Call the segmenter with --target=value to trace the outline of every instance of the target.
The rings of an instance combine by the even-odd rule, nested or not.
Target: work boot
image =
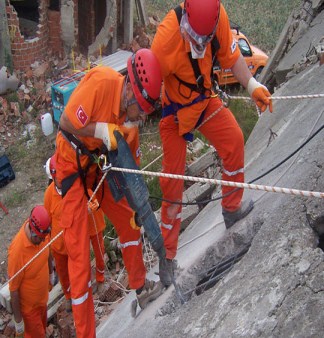
[[[65,299],[65,308],[66,312],[69,312],[69,314],[72,310],[72,304],[71,299]]]
[[[228,229],[233,226],[236,222],[248,215],[253,208],[255,203],[251,200],[248,201],[243,201],[240,208],[237,210],[233,212],[227,211],[224,209],[222,211],[226,228]]]
[[[169,287],[172,283],[172,277],[174,277],[174,267],[173,260],[171,259],[160,259],[159,264],[159,275],[161,283],[165,286],[163,287]]]
[[[142,289],[140,289],[136,290],[137,300],[139,305],[143,310],[147,305],[148,303],[154,300],[160,296],[162,292],[163,288],[161,283],[149,280],[146,280],[144,285]]]

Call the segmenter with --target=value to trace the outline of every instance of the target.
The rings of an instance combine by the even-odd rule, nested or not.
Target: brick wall
[[[6,10],[8,21],[8,26],[10,35],[12,56],[14,68],[21,70],[29,69],[31,64],[38,60],[40,61],[44,59],[48,51],[49,45],[49,34],[47,16],[47,0],[43,1],[40,1],[39,10],[39,22],[36,37],[26,41],[21,34],[19,28],[19,20],[17,13],[12,5],[7,5]]]
[[[48,14],[49,39],[49,48],[51,52],[55,55],[63,56],[63,46],[61,38],[60,14],[60,13],[61,12],[52,10],[48,10],[47,14]]]

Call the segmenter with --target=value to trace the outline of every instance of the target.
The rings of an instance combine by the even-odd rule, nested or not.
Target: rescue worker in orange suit
[[[91,209],[88,216],[89,232],[90,240],[93,248],[96,264],[96,279],[99,295],[104,294],[104,284],[105,278],[104,274],[105,268],[104,256],[105,250],[104,246],[103,233],[105,226],[104,215],[101,209],[98,209],[98,203],[95,199],[91,204]],[[62,214],[62,192],[60,184],[56,181],[56,156],[55,154],[50,158],[48,159],[45,166],[48,177],[51,182],[45,192],[44,199],[44,205],[50,216],[52,225],[51,238],[53,238],[59,234],[62,230],[60,225]],[[51,251],[56,265],[56,269],[66,301],[65,307],[68,312],[72,311],[70,286],[70,282],[68,272],[68,257],[62,235],[52,242],[51,247]],[[91,196],[92,192],[89,188],[88,192]]]
[[[253,99],[262,112],[268,107],[272,112],[272,105],[269,92],[266,87],[257,82],[252,76],[241,54],[236,41],[233,39],[227,14],[220,0],[185,0],[181,5],[170,11],[162,21],[153,40],[151,48],[158,59],[160,64],[164,86],[162,90],[162,118],[159,126],[163,149],[163,172],[183,175],[185,171],[186,149],[186,140],[192,141],[192,133],[195,129],[200,131],[216,149],[223,162],[222,180],[244,182],[244,141],[241,129],[230,110],[222,106],[222,100],[213,94],[211,77],[213,58],[217,59],[222,68],[230,68],[237,79],[246,88]],[[162,202],[161,227],[167,253],[167,263],[160,262],[159,273],[161,281],[165,286],[171,285],[171,278],[168,272],[172,266],[172,260],[176,255],[181,219],[181,205],[183,190],[183,180],[177,180],[161,177],[160,182],[163,197],[166,201]],[[222,211],[226,228],[231,227],[234,223],[248,214],[253,209],[253,201],[242,201],[243,190],[230,187],[222,186]]]
[[[90,284],[90,265],[88,260],[89,254],[89,247],[87,219],[88,209],[87,204],[88,200],[86,189],[92,189],[99,181],[102,175],[97,164],[91,162],[90,154],[94,153],[98,155],[103,145],[107,147],[108,151],[116,149],[118,143],[112,131],[119,130],[126,135],[130,135],[134,138],[133,128],[139,128],[135,125],[147,115],[155,110],[155,103],[159,99],[162,80],[158,61],[152,52],[146,49],[140,49],[128,59],[127,65],[128,75],[125,76],[108,67],[95,67],[86,74],[72,94],[66,107],[60,119],[60,130],[56,139],[56,178],[62,186],[62,196],[63,196],[61,225],[64,229],[64,240],[69,259],[68,264],[71,287],[72,310],[76,327],[77,336],[89,338],[95,336],[95,330],[94,309]],[[134,219],[134,213],[124,197],[117,204],[114,200],[106,180],[104,180],[96,194],[99,203],[103,211],[114,225],[120,241],[124,263],[127,270],[130,288],[135,289],[139,305],[143,308],[147,302],[157,298],[162,292],[161,282],[146,281],[146,272],[142,255],[141,235]],[[138,157],[140,153],[137,148],[134,155]]]
[[[9,278],[13,278],[9,283],[9,287],[15,327],[16,332],[16,336],[28,338],[40,337],[45,337],[47,322],[47,312],[48,290],[50,275],[53,271],[49,247],[43,249],[48,243],[48,235],[51,231],[50,222],[50,218],[44,206],[38,205],[33,208],[29,217],[24,223],[19,231],[11,243],[8,250],[8,274]],[[26,267],[19,273],[18,272],[24,267]],[[35,256],[37,258],[30,262]]]

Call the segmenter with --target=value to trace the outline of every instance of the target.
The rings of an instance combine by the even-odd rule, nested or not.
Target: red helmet
[[[49,179],[53,179],[54,180],[56,176],[56,157],[54,154],[52,157],[48,159],[45,166],[46,172],[47,175]]]
[[[188,17],[188,21],[193,30],[198,34],[202,36],[210,35],[214,33],[218,22],[220,10],[220,0],[203,0],[205,1],[197,0],[185,0],[184,4],[184,8],[186,12]]]
[[[45,238],[47,234],[51,231],[51,226],[50,228],[51,221],[48,213],[44,206],[40,205],[33,207],[29,219],[29,224],[32,230],[37,236]]]
[[[143,48],[139,50],[128,59],[127,68],[129,77],[136,100],[144,112],[148,114],[152,113],[156,108],[156,103],[160,96],[162,80],[161,72],[159,62],[151,50]]]

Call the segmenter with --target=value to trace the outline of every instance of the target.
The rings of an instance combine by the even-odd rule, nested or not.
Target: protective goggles
[[[188,16],[184,8],[183,10],[182,17],[180,23],[180,28],[181,32],[185,39],[192,43],[192,44],[197,45],[201,47],[201,49],[204,49],[207,44],[212,40],[214,36],[216,31],[217,25],[215,25],[215,27],[212,33],[208,35],[200,35],[194,31],[190,24],[188,20]]]
[[[30,223],[30,228],[33,237],[36,237],[34,236],[33,235],[34,234],[38,237],[45,238],[47,234],[49,234],[51,231],[51,226],[50,226],[45,230],[39,228],[36,224],[32,218],[31,217],[29,221]],[[41,235],[39,235],[36,233],[37,232]],[[34,230],[35,228],[36,232]]]

